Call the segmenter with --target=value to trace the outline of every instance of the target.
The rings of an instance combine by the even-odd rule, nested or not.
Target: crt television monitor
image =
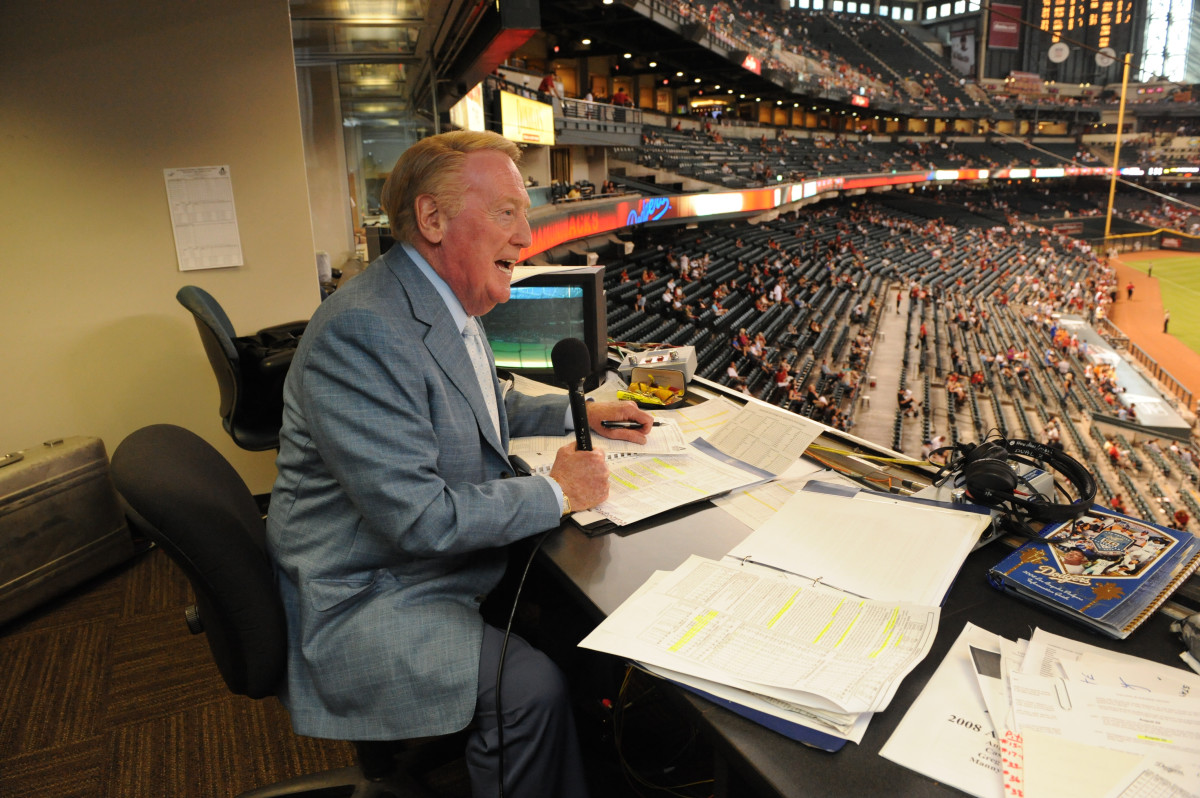
[[[495,306],[482,320],[498,369],[522,374],[546,382],[554,383],[551,353],[555,343],[565,338],[578,338],[586,344],[591,357],[587,387],[594,387],[602,377],[607,361],[607,323],[604,284],[604,269],[600,267],[584,267],[562,272],[539,273],[512,285],[509,301]]]

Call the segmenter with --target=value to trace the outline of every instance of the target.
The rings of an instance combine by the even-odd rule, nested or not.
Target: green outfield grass
[[[1149,264],[1153,265],[1151,275],[1159,281],[1164,307],[1170,311],[1171,317],[1169,332],[1181,341],[1191,350],[1200,352],[1200,254],[1178,254],[1170,253],[1158,258],[1150,258],[1133,262],[1126,261],[1127,266],[1146,274]]]

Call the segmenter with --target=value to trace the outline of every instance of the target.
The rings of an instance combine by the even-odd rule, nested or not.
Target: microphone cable
[[[505,771],[504,748],[504,726],[502,713],[501,682],[507,648],[519,599],[534,558],[550,534],[557,529],[552,527],[539,535],[525,565],[517,586],[506,625],[495,678],[495,707],[497,716],[498,798],[504,798],[504,777]]]

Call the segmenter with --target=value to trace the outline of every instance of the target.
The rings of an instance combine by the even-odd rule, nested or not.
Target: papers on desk
[[[721,495],[762,482],[765,476],[777,475],[798,464],[805,449],[823,430],[818,424],[778,409],[753,403],[740,407],[726,399],[718,398],[694,405],[652,414],[663,424],[653,429],[645,445],[610,439],[597,439],[596,446],[605,450],[609,463],[609,499],[594,509],[574,514],[573,521],[590,534],[647,519],[673,509]],[[510,443],[510,453],[521,457],[529,464],[533,473],[548,474],[558,448],[574,439],[570,436],[515,438]],[[514,385],[527,394],[536,389],[516,381]]]
[[[675,409],[650,411],[657,420],[672,420],[678,424],[686,440],[691,441],[714,434],[737,415],[743,408],[723,396],[717,396],[699,404],[682,406]]]
[[[862,599],[771,570],[692,557],[675,571],[655,573],[650,582],[606,619],[580,645],[789,703],[836,713],[874,712],[887,706],[900,681],[927,654],[936,631],[938,608]]]
[[[982,530],[990,523],[990,516],[854,489],[836,494],[822,493],[812,484],[790,496],[781,509],[728,553],[731,558],[789,571],[858,596],[928,605],[940,605]]]
[[[782,506],[719,563],[694,557],[674,572],[657,574],[580,645],[631,659],[686,686],[785,722],[808,727],[843,740],[860,740],[871,714],[887,706],[901,681],[926,656],[937,627],[940,603],[989,516],[869,493],[855,487],[810,481],[803,489],[785,491]]]
[[[1196,795],[1200,765],[1200,678],[1188,672],[1037,631],[1025,648],[968,624],[933,677],[881,751],[882,756],[976,796],[992,798],[1056,798],[1063,795],[1126,798]]]
[[[793,495],[811,481],[835,482],[857,491],[858,484],[847,478],[810,461],[799,460],[777,478],[764,483],[733,491],[713,500],[714,504],[751,529],[757,529],[779,511]]]
[[[604,450],[606,459],[611,461],[623,458],[656,454],[681,454],[687,452],[689,448],[677,423],[673,421],[663,421],[660,426],[653,426],[644,445],[623,440],[595,437],[594,448]],[[523,458],[535,474],[548,474],[553,464],[558,449],[575,441],[574,433],[561,436],[530,436],[510,439],[509,453]]]
[[[771,474],[779,475],[800,458],[808,447],[823,431],[823,426],[801,416],[773,407],[749,402],[716,431],[704,437],[706,442],[723,453]]]
[[[585,527],[598,523],[608,523],[622,526],[642,520],[672,509],[703,500],[759,481],[759,476],[715,459],[689,446],[686,453],[675,455],[644,456],[618,460],[609,464],[609,498],[592,510],[574,514],[575,522]]]

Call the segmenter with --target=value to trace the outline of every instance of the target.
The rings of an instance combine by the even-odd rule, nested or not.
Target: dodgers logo
[[[641,201],[638,209],[629,212],[626,224],[631,225],[662,219],[671,207],[669,198],[651,197]]]
[[[1109,554],[1114,554],[1121,553],[1133,543],[1129,536],[1113,530],[1105,530],[1093,538],[1093,544],[1098,552]]]

